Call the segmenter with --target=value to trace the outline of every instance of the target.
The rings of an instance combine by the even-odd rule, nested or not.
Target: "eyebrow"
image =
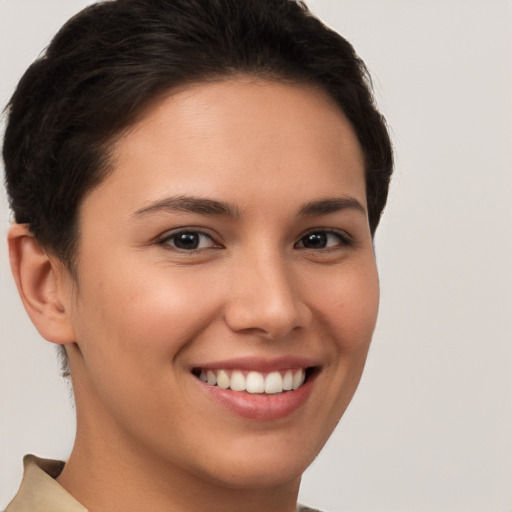
[[[234,205],[227,202],[192,196],[176,196],[162,199],[151,203],[139,209],[134,213],[134,217],[144,216],[144,215],[163,211],[166,212],[181,212],[194,213],[206,215],[226,216],[236,218],[241,216],[239,209]],[[306,203],[299,209],[299,216],[306,216],[325,215],[343,210],[354,210],[366,215],[366,210],[359,201],[351,197],[336,197],[317,200]]]
[[[234,217],[239,217],[240,213],[236,206],[229,203],[205,198],[190,196],[176,196],[162,199],[154,202],[137,210],[134,214],[135,217],[142,216],[147,214],[161,211],[170,212],[183,212]]]
[[[332,198],[327,198],[306,203],[302,207],[299,212],[300,216],[307,216],[324,215],[337,212],[343,210],[353,210],[366,215],[366,210],[362,204],[356,199],[352,197],[336,197]]]

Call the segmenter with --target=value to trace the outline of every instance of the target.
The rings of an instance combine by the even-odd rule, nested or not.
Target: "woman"
[[[38,510],[209,511],[295,511],[301,475],[322,448],[352,398],[362,372],[377,315],[378,281],[372,242],[386,199],[393,158],[384,121],[373,105],[364,67],[348,42],[313,18],[302,4],[286,0],[215,0],[205,1],[121,0],[96,4],[78,14],[61,29],[43,56],[29,68],[11,99],[4,148],[7,188],[16,221],[9,233],[10,262],[23,304],[42,337],[60,346],[72,380],[77,412],[77,436],[67,464],[27,457],[23,486],[6,510],[12,512],[38,506]]]

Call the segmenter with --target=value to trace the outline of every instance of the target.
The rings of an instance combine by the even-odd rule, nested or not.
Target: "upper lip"
[[[284,356],[276,358],[246,357],[242,357],[205,363],[194,364],[191,369],[217,370],[215,369],[238,370],[257,371],[265,373],[287,369],[294,369],[314,367],[319,367],[318,361],[309,358],[294,356]]]

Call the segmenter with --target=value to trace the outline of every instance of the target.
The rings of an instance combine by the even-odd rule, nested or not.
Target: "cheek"
[[[174,354],[182,348],[192,336],[210,322],[215,310],[215,299],[209,294],[201,293],[190,276],[164,272],[154,275],[142,272],[134,272],[133,276],[123,277],[121,272],[115,277],[110,271],[108,277],[104,276],[84,290],[83,308],[79,316],[88,323],[82,325],[88,332],[91,347],[100,350],[102,357],[115,357],[119,361],[126,360],[131,356],[137,356],[137,365],[154,360],[167,364]]]
[[[363,261],[361,265],[353,266],[349,270],[339,269],[331,277],[326,279],[318,294],[319,298],[317,316],[329,331],[331,336],[336,342],[336,348],[347,355],[351,353],[357,354],[361,352],[366,354],[375,327],[379,305],[379,281],[374,260],[369,258],[367,262]]]
[[[379,300],[379,283],[375,264],[372,258],[368,257],[367,261],[337,269],[329,276],[324,277],[315,291],[315,306],[315,327],[319,335],[319,344],[326,355],[324,370],[318,377],[324,384],[322,400],[316,403],[315,417],[324,418],[317,434],[318,450],[328,438],[350,403],[361,378],[377,317]]]
[[[96,272],[94,280],[91,275],[80,289],[76,313],[77,339],[83,363],[83,378],[90,395],[84,398],[91,407],[105,407],[125,425],[133,423],[130,413],[134,407],[143,412],[145,417],[154,419],[165,407],[171,408],[179,405],[171,403],[170,389],[178,389],[184,383],[175,377],[180,363],[179,355],[211,320],[214,309],[212,297],[205,301],[189,277],[177,272],[171,277],[167,270],[151,273],[132,268],[132,273],[127,273],[125,268],[109,265],[107,272]],[[152,426],[150,420],[146,428],[151,431],[158,423]]]

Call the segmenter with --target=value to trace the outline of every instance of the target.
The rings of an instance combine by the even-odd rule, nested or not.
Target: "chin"
[[[298,484],[303,473],[317,455],[321,447],[315,446],[308,447],[307,443],[298,441],[280,443],[280,447],[274,445],[276,440],[262,439],[257,443],[253,444],[252,449],[248,449],[237,443],[216,458],[217,462],[209,467],[207,471],[209,478],[227,487],[243,489],[256,489],[269,488],[294,483]]]
[[[230,467],[215,468],[214,478],[210,477],[210,479],[223,486],[235,489],[261,489],[284,486],[288,484],[299,483],[302,474],[310,463],[294,461],[283,461],[278,465],[274,461],[267,464],[246,460]]]

